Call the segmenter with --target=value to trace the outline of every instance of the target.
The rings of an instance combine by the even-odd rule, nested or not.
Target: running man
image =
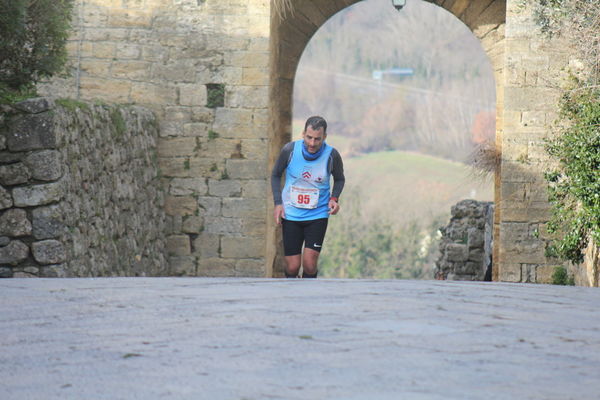
[[[317,263],[325,235],[329,216],[337,214],[340,208],[338,201],[345,183],[342,160],[339,152],[325,143],[327,123],[323,117],[314,116],[307,119],[302,135],[303,139],[288,143],[283,148],[272,172],[271,183],[275,207],[274,216],[276,224],[282,225],[285,258],[286,262],[285,275],[289,278],[297,278],[301,265],[303,269],[302,278],[316,278],[318,273]],[[281,180],[284,169],[286,172],[284,186],[281,190]],[[333,190],[330,194],[330,176],[334,178]]]

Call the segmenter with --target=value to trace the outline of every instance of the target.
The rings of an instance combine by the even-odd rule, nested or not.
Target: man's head
[[[304,142],[308,149],[309,153],[316,153],[321,147],[326,138],[327,123],[323,117],[317,116],[312,116],[306,121],[304,130],[302,134]]]

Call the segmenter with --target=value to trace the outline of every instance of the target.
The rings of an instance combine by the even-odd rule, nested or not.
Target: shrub
[[[26,91],[42,78],[50,77],[62,71],[66,62],[67,54],[65,45],[70,27],[70,22],[73,5],[73,0],[0,0],[0,93],[4,99],[12,93]]]

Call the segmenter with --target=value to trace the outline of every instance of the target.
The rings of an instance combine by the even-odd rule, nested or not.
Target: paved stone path
[[[17,279],[0,281],[0,399],[187,399],[226,400],[275,399],[458,399],[600,399],[600,289],[512,284],[423,281],[309,280],[170,278],[103,278],[99,279]]]

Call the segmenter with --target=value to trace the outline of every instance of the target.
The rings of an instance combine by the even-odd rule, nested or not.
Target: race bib
[[[313,209],[317,207],[319,198],[319,188],[311,188],[303,187],[292,185],[290,189],[290,201],[291,205],[298,208],[309,209]]]

